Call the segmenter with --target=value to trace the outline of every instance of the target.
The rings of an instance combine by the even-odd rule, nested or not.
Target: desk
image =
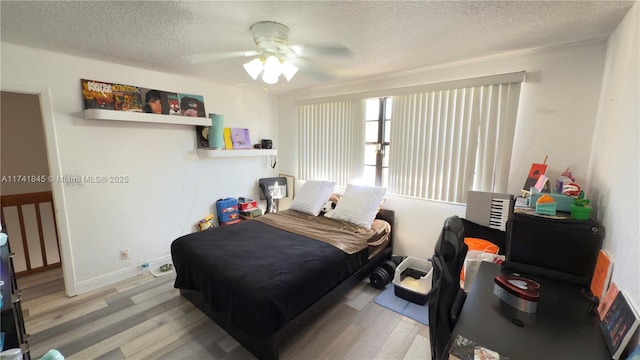
[[[451,340],[460,335],[490,349],[498,352],[514,360],[529,359],[611,359],[599,326],[599,320],[593,313],[588,311],[589,301],[583,296],[579,287],[543,278],[519,274],[537,282],[541,285],[535,318],[532,323],[521,327],[512,323],[510,318],[503,316],[493,292],[494,277],[498,275],[512,275],[511,271],[495,264],[482,262],[452,334]]]

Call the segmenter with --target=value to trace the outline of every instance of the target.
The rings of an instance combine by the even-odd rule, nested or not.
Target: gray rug
[[[428,305],[418,305],[395,295],[393,284],[388,284],[384,290],[375,298],[374,302],[379,305],[424,324],[428,326]]]

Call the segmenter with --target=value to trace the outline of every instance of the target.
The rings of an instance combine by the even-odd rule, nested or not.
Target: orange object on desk
[[[498,254],[499,250],[499,247],[493,243],[487,240],[478,238],[469,237],[465,237],[464,242],[468,247],[468,251],[475,250],[489,253],[494,254]],[[463,265],[460,276],[460,281],[464,281],[464,267]]]

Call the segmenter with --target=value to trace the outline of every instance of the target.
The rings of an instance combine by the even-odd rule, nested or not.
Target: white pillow
[[[334,191],[335,183],[330,181],[321,181],[312,180],[305,182],[296,194],[291,204],[290,209],[309,214],[314,216],[318,216],[324,203],[328,200]]]
[[[332,218],[349,222],[370,229],[381,204],[386,193],[386,188],[381,187],[361,186],[353,185],[349,184],[344,194],[338,203],[333,213]]]

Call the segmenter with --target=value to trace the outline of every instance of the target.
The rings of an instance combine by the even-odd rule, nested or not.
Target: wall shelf
[[[211,126],[211,119],[202,117],[193,117],[157,114],[132,112],[111,110],[95,109],[84,110],[84,117],[88,120],[100,120],[123,121],[137,122],[158,123],[171,124],[190,125]]]
[[[204,149],[198,149],[197,151],[199,156],[206,157],[215,157],[219,158],[226,157],[250,157],[269,156],[273,156],[277,155],[277,149],[246,149],[226,150]]]

